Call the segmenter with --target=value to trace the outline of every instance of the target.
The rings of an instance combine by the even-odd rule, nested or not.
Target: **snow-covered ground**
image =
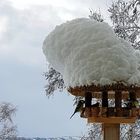
[[[85,18],[75,19],[76,20],[69,21],[56,27],[46,38],[43,45],[43,51],[45,55],[48,62],[58,71],[63,75],[64,80],[66,87],[71,87],[87,85],[95,84],[96,85],[100,84],[101,85],[109,85],[113,84],[117,82],[121,82],[127,85],[133,84],[140,86],[140,51],[136,50],[127,42],[117,37],[110,26],[104,22],[97,22],[97,21]]]
[[[62,137],[58,137],[54,138],[56,137],[48,138],[41,138],[37,137],[35,138],[31,138],[19,137],[15,139],[16,138],[12,139],[13,138],[10,139],[9,137],[9,140],[80,140],[80,137],[69,136],[66,136]]]

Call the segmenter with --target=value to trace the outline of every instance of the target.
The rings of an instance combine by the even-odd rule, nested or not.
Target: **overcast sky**
[[[18,128],[18,132],[19,136],[32,137],[38,136],[39,137],[48,137],[71,136],[79,136],[84,135],[87,130],[87,123],[85,119],[81,119],[78,114],[74,116],[71,120],[69,118],[73,112],[73,97],[66,92],[61,93],[57,93],[49,99],[45,95],[44,87],[45,85],[45,81],[43,76],[43,72],[45,72],[47,67],[45,58],[42,52],[42,45],[43,41],[49,32],[53,30],[55,26],[69,20],[80,17],[88,17],[89,9],[92,9],[96,11],[100,10],[106,20],[109,16],[107,12],[107,6],[108,8],[112,0],[8,0],[0,0],[0,67],[1,65],[0,74],[0,102],[10,102],[16,106],[18,110],[14,121]]]

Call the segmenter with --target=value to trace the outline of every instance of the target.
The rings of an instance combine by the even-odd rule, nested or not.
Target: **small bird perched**
[[[74,115],[74,114],[83,110],[84,105],[85,101],[83,100],[79,100],[79,101],[76,107],[74,112],[70,118],[71,119]]]
[[[125,104],[127,108],[139,108],[140,106],[139,102],[136,100],[132,100],[128,99],[126,103],[123,104]]]
[[[96,103],[90,106],[95,107],[99,107],[99,102]]]

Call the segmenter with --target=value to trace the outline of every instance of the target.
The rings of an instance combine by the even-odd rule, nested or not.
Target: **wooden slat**
[[[103,117],[89,117],[88,119],[88,123],[108,123],[112,124],[119,123],[125,124],[130,123],[135,123],[136,119],[136,117],[131,117],[127,118],[121,117],[107,117],[109,118]]]

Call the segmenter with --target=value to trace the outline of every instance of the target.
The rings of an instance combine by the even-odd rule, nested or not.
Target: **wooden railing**
[[[134,108],[129,109],[127,108],[123,108],[107,107],[109,108],[103,107],[86,107],[86,109],[85,107],[81,113],[81,117],[83,118],[87,118],[88,119],[88,123],[135,123],[136,119],[139,119],[140,117],[140,109]]]
[[[132,117],[137,117],[139,120],[140,114],[140,109],[138,108],[132,108],[130,109],[125,107],[121,108],[110,107],[106,108],[108,107],[87,107],[83,109],[85,111],[82,111],[81,116],[82,117],[86,118],[91,117],[125,117],[123,118]]]

